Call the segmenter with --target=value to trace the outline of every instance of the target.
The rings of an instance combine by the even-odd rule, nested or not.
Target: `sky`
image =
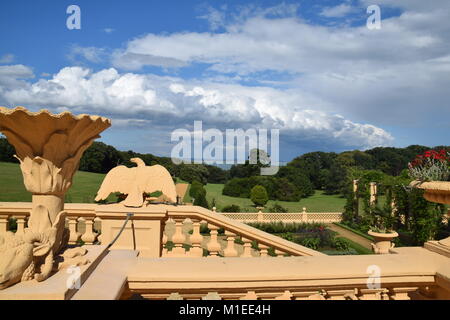
[[[412,144],[431,145],[450,145],[450,0],[375,0],[227,1],[167,0],[163,1],[43,0],[38,1],[2,0],[0,6],[0,105],[11,107],[22,105],[32,110],[45,108],[55,112],[70,111],[76,114],[87,113],[112,118],[112,127],[103,133],[100,140],[119,149],[169,156],[174,145],[170,138],[175,129],[192,129],[195,121],[203,121],[203,129],[280,129],[280,159],[285,162],[305,152],[359,150],[382,146],[404,147]],[[381,10],[381,25],[379,29],[367,28],[367,7],[377,4]],[[80,29],[68,29],[66,23],[72,12],[66,13],[70,4],[80,7]]]

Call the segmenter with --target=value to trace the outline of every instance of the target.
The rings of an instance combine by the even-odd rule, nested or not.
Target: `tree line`
[[[362,175],[368,175],[379,181],[381,176],[400,176],[407,167],[408,163],[418,154],[430,149],[438,150],[449,147],[441,146],[433,148],[417,145],[412,145],[405,148],[379,147],[364,151],[355,150],[340,153],[328,152],[311,152],[299,156],[280,168],[277,174],[273,176],[260,176],[261,163],[252,164],[248,161],[244,164],[233,165],[228,171],[213,165],[199,164],[174,164],[171,158],[139,153],[132,151],[120,151],[112,146],[99,142],[95,142],[86,151],[81,159],[79,170],[98,173],[106,173],[117,165],[134,166],[129,160],[134,157],[139,157],[148,165],[160,164],[167,168],[173,177],[177,177],[190,183],[197,181],[205,185],[209,183],[225,183],[223,194],[232,196],[249,198],[252,187],[259,185],[265,186],[269,198],[274,200],[295,201],[314,194],[314,190],[323,190],[325,194],[346,194],[347,187],[352,180]],[[5,138],[0,137],[0,161],[7,162],[18,162],[13,156],[15,151]]]

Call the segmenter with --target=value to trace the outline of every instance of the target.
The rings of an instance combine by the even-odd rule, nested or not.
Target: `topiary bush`
[[[256,186],[251,189],[250,200],[257,206],[264,206],[268,201],[268,195],[266,190],[263,186],[259,185]]]

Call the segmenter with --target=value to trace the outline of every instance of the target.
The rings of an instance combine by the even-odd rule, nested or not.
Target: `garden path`
[[[371,241],[367,239],[348,230],[334,224],[327,224],[327,227],[332,230],[336,232],[340,235],[345,238],[347,238],[353,241],[370,250],[372,250]]]

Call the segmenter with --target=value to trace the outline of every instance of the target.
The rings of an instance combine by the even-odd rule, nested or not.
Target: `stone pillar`
[[[353,191],[354,195],[353,202],[353,207],[355,212],[354,213],[356,218],[359,214],[359,205],[358,188],[358,184],[359,180],[353,180]]]
[[[162,234],[162,229],[167,219],[167,208],[163,205],[151,205],[138,208],[127,208],[120,204],[112,204],[110,205],[99,205],[96,209],[96,216],[100,218],[102,222],[102,245],[108,245],[116,238],[124,224],[128,213],[132,213],[133,215],[128,222],[123,231],[116,241],[109,249],[138,250],[140,257],[150,257],[154,258],[161,257],[161,251],[163,235]]]
[[[264,222],[264,219],[262,211],[263,208],[259,207],[257,209],[259,210],[257,216],[257,221],[261,223]]]
[[[308,222],[307,212],[306,211],[306,207],[303,207],[302,216],[302,222],[306,223],[307,222]]]
[[[370,200],[369,204],[372,206],[376,204],[377,198],[377,186],[376,182],[371,182],[370,185]]]

